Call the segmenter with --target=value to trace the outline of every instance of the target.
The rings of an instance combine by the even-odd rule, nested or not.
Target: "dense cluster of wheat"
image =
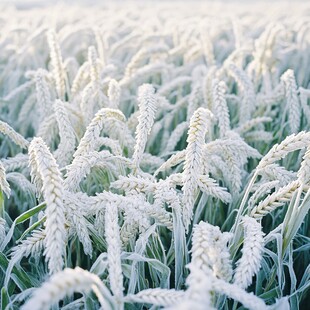
[[[310,282],[310,235],[309,231],[310,185],[310,88],[310,27],[308,11],[302,4],[289,13],[262,6],[210,5],[173,4],[127,7],[119,5],[100,8],[59,7],[25,10],[4,7],[0,12],[0,140],[0,276],[2,309],[100,309],[226,309],[298,309],[307,304]]]

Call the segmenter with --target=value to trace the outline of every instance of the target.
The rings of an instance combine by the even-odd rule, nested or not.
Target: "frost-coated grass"
[[[310,267],[310,229],[308,212],[310,207],[310,60],[309,6],[301,3],[293,7],[251,4],[191,4],[171,2],[151,5],[116,5],[89,7],[65,6],[19,10],[6,6],[0,10],[0,267],[1,309],[160,309],[305,309],[309,305]]]

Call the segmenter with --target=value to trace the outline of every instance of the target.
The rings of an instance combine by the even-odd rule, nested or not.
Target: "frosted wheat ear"
[[[195,199],[195,194],[198,184],[198,180],[200,173],[200,168],[202,164],[203,148],[205,141],[205,136],[207,132],[209,123],[212,116],[211,112],[209,110],[202,108],[198,108],[195,112],[191,118],[189,128],[187,140],[188,144],[186,151],[184,168],[183,177],[183,213],[183,218],[186,229],[188,229],[189,224],[193,214],[193,210]]]
[[[37,178],[42,186],[42,188],[37,189],[43,192],[43,196],[46,202],[46,219],[45,230],[46,234],[45,241],[45,250],[44,252],[49,268],[50,275],[63,269],[64,261],[66,236],[65,225],[65,208],[63,202],[63,187],[61,174],[54,158],[41,138],[34,138],[29,147],[29,160],[32,178]]]

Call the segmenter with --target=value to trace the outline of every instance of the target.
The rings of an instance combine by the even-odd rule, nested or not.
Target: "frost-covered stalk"
[[[216,79],[214,79],[212,83],[213,97],[213,102],[214,112],[219,124],[219,131],[220,137],[224,137],[225,133],[229,130],[230,130],[230,119],[229,112],[227,104],[225,97],[225,89],[226,87],[224,82]]]
[[[45,244],[45,249],[44,253],[48,264],[50,275],[61,270],[64,264],[65,246],[66,241],[65,218],[65,208],[63,204],[63,187],[61,174],[56,163],[55,159],[44,142],[41,138],[34,138],[29,147],[29,159],[32,177],[39,178],[41,182],[43,195],[46,203],[46,216],[45,229],[46,233]]]
[[[54,30],[50,30],[47,37],[50,50],[50,55],[53,72],[53,76],[55,81],[57,94],[58,98],[63,99],[64,99],[65,91],[65,72],[63,63],[61,53],[60,47]]]
[[[132,157],[134,166],[138,168],[142,158],[145,148],[147,141],[147,137],[150,133],[152,127],[154,123],[157,101],[155,93],[155,89],[151,85],[147,84],[143,84],[143,85],[139,87],[138,93],[139,113],[138,120],[138,124],[136,130],[136,143],[134,149],[134,153]]]
[[[207,132],[209,122],[212,114],[209,110],[202,108],[198,108],[195,112],[191,119],[188,133],[186,153],[185,160],[183,176],[183,185],[182,189],[183,193],[183,219],[186,230],[188,230],[193,213],[196,191],[198,184],[198,178],[201,173],[201,169],[203,152],[203,147],[205,143],[205,136]]]
[[[74,269],[67,268],[60,272],[54,275],[39,288],[35,290],[32,296],[21,308],[23,310],[48,310],[68,295],[69,296],[76,292],[87,294],[92,290],[94,291],[103,309],[112,309],[111,302],[111,295],[98,276],[82,269],[78,267]]]
[[[192,240],[193,244],[192,251],[192,263],[197,267],[202,270],[212,270],[214,275],[219,278],[223,279],[229,282],[232,276],[232,267],[230,258],[230,254],[227,245],[227,243],[230,237],[230,233],[221,233],[219,227],[211,225],[205,222],[201,222],[193,228],[193,236]]]
[[[118,220],[118,210],[117,206],[109,203],[106,207],[105,220],[105,235],[107,243],[107,253],[109,276],[110,286],[117,303],[122,307],[121,303],[122,301],[124,287],[123,286],[123,278],[121,264],[121,257],[120,259],[121,251],[121,245],[119,229]]]
[[[262,230],[261,224],[256,221],[255,219],[248,216],[244,216],[242,221],[244,228],[244,243],[242,251],[242,256],[237,263],[237,267],[235,271],[234,278],[234,283],[242,288],[246,289],[250,284],[251,286],[253,276],[259,271],[261,264],[262,257],[264,246],[264,234]]]
[[[299,131],[300,124],[301,118],[301,106],[299,102],[299,97],[298,99],[296,80],[295,81],[294,71],[289,69],[281,76],[281,81],[283,81],[285,86],[285,90],[288,108],[288,119],[291,133],[298,133]]]

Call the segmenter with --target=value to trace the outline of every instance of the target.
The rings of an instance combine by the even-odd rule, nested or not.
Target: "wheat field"
[[[187,310],[231,309],[270,310],[309,309],[310,265],[310,117],[310,6],[301,1],[295,5],[260,3],[171,2],[146,3],[140,2],[85,6],[61,4],[54,6],[25,6],[0,5],[0,263],[1,309],[45,310],[96,309],[119,310],[148,309]]]

